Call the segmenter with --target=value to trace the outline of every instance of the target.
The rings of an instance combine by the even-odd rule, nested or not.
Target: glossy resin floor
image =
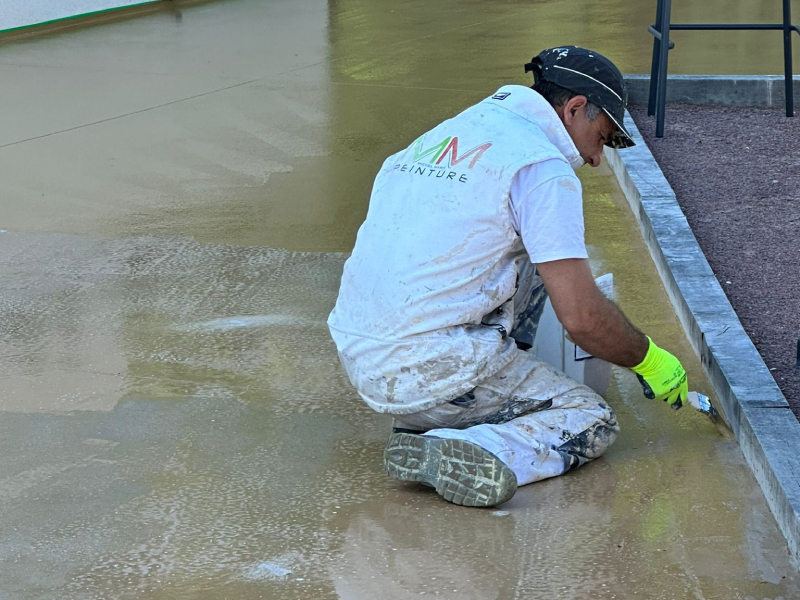
[[[520,65],[549,44],[577,43],[603,50],[627,72],[645,71],[649,62],[646,26],[654,7],[628,15],[637,2],[539,2],[424,2],[229,0],[185,9],[180,20],[167,13],[0,46],[0,76],[10,83],[0,97],[0,471],[0,599],[388,599],[424,596],[504,600],[515,598],[791,598],[800,596],[800,580],[760,492],[731,435],[702,416],[645,400],[632,374],[615,370],[609,397],[624,431],[605,457],[565,477],[522,488],[511,502],[493,511],[449,505],[427,490],[386,480],[380,456],[390,423],[360,403],[340,369],[324,321],[334,301],[343,262],[365,213],[372,178],[382,160],[437,122],[509,82],[526,83]],[[711,393],[658,280],[632,217],[607,167],[583,175],[591,259],[597,273],[614,271],[620,304],[633,321],[685,361],[693,389]],[[613,24],[632,34],[609,36]]]

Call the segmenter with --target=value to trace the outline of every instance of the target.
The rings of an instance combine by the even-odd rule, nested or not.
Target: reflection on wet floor
[[[541,47],[569,40],[601,47],[628,71],[647,69],[646,34],[607,36],[613,22],[638,32],[652,12],[624,19],[626,2],[535,2],[405,3],[401,11],[370,0],[293,2],[239,0],[186,9],[181,24],[159,15],[0,48],[0,73],[17,82],[8,92],[10,110],[0,114],[0,228],[0,357],[0,599],[179,598],[364,599],[438,595],[443,598],[788,598],[800,596],[800,582],[766,504],[731,435],[696,413],[646,401],[634,377],[617,369],[608,395],[624,431],[608,455],[567,476],[526,487],[499,509],[471,510],[447,504],[428,489],[387,480],[380,466],[389,420],[374,414],[356,397],[340,368],[324,322],[335,298],[342,265],[365,211],[372,178],[382,160],[428,127],[510,80],[522,82],[519,66]],[[591,260],[596,273],[614,271],[619,302],[632,320],[682,359],[694,390],[711,393],[664,294],[634,221],[607,168],[583,172]],[[697,2],[694,17],[709,18]],[[729,9],[742,3],[709,3]]]
[[[342,598],[404,597],[425,592],[455,598],[572,597],[790,597],[796,582],[781,538],[732,437],[700,415],[644,400],[633,376],[617,370],[609,395],[624,431],[607,456],[570,475],[523,488],[512,501],[496,510],[471,510],[449,505],[427,489],[387,480],[379,461],[389,424],[357,400],[337,362],[323,322],[335,296],[344,255],[305,253],[149,238],[119,240],[4,234],[0,240],[26,257],[2,266],[8,284],[20,288],[14,324],[36,334],[7,344],[13,356],[30,356],[32,370],[50,363],[79,377],[90,364],[112,354],[125,357],[121,391],[102,407],[74,405],[68,416],[53,413],[70,408],[41,399],[26,412],[12,406],[0,422],[0,498],[6,532],[0,549],[1,589],[11,597],[157,597]],[[621,303],[649,332],[679,349],[683,339],[622,198],[606,172],[584,174],[592,260],[597,271],[614,271]],[[680,350],[695,388],[708,390],[688,347]],[[64,248],[59,263],[38,280],[31,270]],[[95,348],[89,343],[95,330],[108,342]],[[84,343],[86,349],[73,361],[72,342]],[[46,356],[36,357],[37,345],[50,348]]]

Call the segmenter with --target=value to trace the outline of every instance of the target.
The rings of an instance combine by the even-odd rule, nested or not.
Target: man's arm
[[[557,317],[576,344],[593,355],[609,362],[628,368],[638,365],[643,361],[648,350],[648,338],[633,326],[615,304],[606,298],[598,289],[586,259],[566,259],[539,263],[535,266],[545,285]]]
[[[565,259],[547,262],[537,263],[537,269],[550,296],[553,307],[559,320],[577,345],[595,356],[623,367],[631,368],[638,376],[647,397],[664,400],[674,409],[680,408],[688,396],[688,383],[684,368],[672,354],[660,348],[632,325],[618,308],[600,292],[592,276],[586,259]]]

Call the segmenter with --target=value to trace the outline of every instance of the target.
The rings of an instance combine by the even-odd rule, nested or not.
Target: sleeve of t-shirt
[[[561,161],[554,159],[524,167],[516,174],[511,186],[509,206],[512,222],[520,236],[533,264],[572,258],[589,258],[585,246],[582,192],[580,181],[570,166]]]

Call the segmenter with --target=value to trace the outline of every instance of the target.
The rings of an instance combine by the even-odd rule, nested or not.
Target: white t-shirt
[[[344,367],[360,395],[375,411],[408,415],[451,400],[472,389],[512,361],[518,348],[507,334],[513,328],[515,295],[522,263],[531,259],[538,263],[585,256],[580,184],[572,169],[584,163],[557,114],[542,96],[523,86],[505,86],[494,95],[442,123],[384,162],[373,187],[368,214],[344,269],[337,304],[327,321]]]
[[[510,213],[512,222],[534,264],[570,258],[587,259],[588,255],[585,246],[583,209],[581,184],[573,169],[563,161],[553,159],[523,167],[513,179],[510,190]]]

